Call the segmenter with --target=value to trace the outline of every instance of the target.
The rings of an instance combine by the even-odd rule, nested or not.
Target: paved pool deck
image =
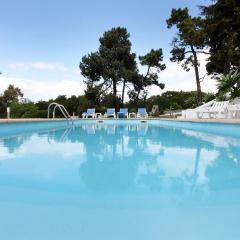
[[[54,121],[52,122],[57,121],[64,121],[66,120],[62,118],[58,119],[57,118],[55,119],[39,118],[22,118],[18,119],[0,119],[0,123],[11,123],[26,122],[45,122]]]
[[[171,118],[143,118],[139,119],[134,118],[124,119],[126,120],[155,120],[180,121],[185,122],[212,123],[219,123],[236,124],[240,124],[240,119],[189,119]],[[63,118],[50,119],[44,118],[23,118],[19,119],[0,119],[0,123],[8,123],[27,122],[40,122],[59,121],[65,121],[65,119]],[[109,119],[103,118],[98,118],[94,120],[115,120],[117,121],[119,119],[107,118]],[[91,118],[87,119],[77,118],[72,120],[75,120],[73,121],[86,120],[91,120]]]

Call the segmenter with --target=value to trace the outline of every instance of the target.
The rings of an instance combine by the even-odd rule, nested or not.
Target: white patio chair
[[[207,114],[209,118],[220,118],[223,114],[226,119],[228,114],[228,109],[229,101],[217,102],[216,101],[210,106],[205,108],[201,108],[201,107],[197,109],[196,113],[198,118],[204,118],[204,113],[205,115]]]

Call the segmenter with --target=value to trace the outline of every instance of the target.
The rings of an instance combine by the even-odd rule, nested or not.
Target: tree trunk
[[[202,102],[202,94],[200,80],[199,74],[198,63],[197,54],[193,47],[194,46],[191,46],[191,50],[193,54],[193,58],[194,58],[193,62],[195,73],[196,82],[197,86],[197,100],[199,106]]]
[[[113,103],[115,108],[117,108],[117,86],[116,81],[113,81],[113,91],[114,99],[114,103]]]
[[[228,55],[227,57],[226,55],[224,65],[223,74],[226,75],[230,73],[231,65]]]
[[[147,72],[145,77],[147,77],[148,76],[150,72],[150,68],[152,67],[148,66]]]
[[[139,87],[137,94],[137,106],[139,102],[139,98],[140,92],[141,91]]]
[[[124,98],[125,90],[126,82],[124,78],[123,82],[122,95],[122,106],[124,103]]]

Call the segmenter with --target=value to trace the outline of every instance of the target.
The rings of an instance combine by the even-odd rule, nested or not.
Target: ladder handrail
[[[65,112],[68,118],[72,118],[71,117],[68,112],[64,106],[65,105],[60,105],[61,107]]]
[[[62,113],[63,114],[65,118],[70,118],[69,114],[65,111],[67,110],[63,108],[63,105],[59,104],[57,105],[55,105],[53,111],[53,118],[55,118],[55,114],[56,108],[59,108]]]
[[[46,117],[50,118],[50,110],[51,106],[55,105],[53,111],[53,118],[55,118],[55,112],[56,108],[59,108],[61,112],[66,120],[71,120],[73,124],[73,120],[72,118],[64,106],[55,102],[53,102],[49,104],[48,109],[48,116]]]

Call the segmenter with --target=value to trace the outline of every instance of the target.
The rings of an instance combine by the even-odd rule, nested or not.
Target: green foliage
[[[102,73],[104,69],[103,60],[99,52],[94,52],[96,53],[91,53],[85,56],[83,56],[82,60],[79,66],[81,70],[81,73],[88,81],[85,81],[88,83],[89,80],[91,82],[101,81],[100,80],[102,76]]]
[[[77,96],[73,95],[69,98],[66,97],[66,95],[61,95],[54,99],[53,101],[58,103],[64,105],[65,107],[68,111],[70,115],[74,115],[72,114],[74,113],[79,116],[85,111],[87,107],[92,106],[92,107],[95,105],[89,105],[89,103],[86,96]],[[56,117],[61,117],[62,115],[59,109],[57,109],[56,112]]]
[[[91,105],[89,106],[88,101],[86,97],[87,96],[82,95],[77,97],[78,99],[78,103],[77,110],[75,112],[77,116],[81,116],[83,112],[85,112],[88,107],[92,106]]]
[[[240,74],[237,70],[236,72],[225,75],[217,79],[218,94],[216,95],[221,98],[225,95],[229,93],[230,94],[230,98],[233,99],[237,97],[240,97]]]
[[[113,105],[115,98],[115,96],[111,93],[109,94],[104,94],[102,98],[101,105],[102,106],[104,106],[106,108],[111,108],[115,107]],[[121,100],[118,96],[117,98],[117,109],[119,109],[121,105]]]
[[[104,91],[102,91],[102,87],[100,86],[89,83],[88,82],[86,90],[84,92],[88,102],[89,107],[90,106],[95,106],[95,107],[99,105],[101,100],[101,95],[102,95]]]
[[[164,111],[169,110],[179,110],[183,109],[194,108],[198,106],[197,97],[197,92],[195,91],[186,92],[182,91],[176,92],[178,91],[169,91],[162,93],[162,95],[158,95],[154,96],[151,97],[146,100],[145,105],[150,112],[153,105],[158,105],[160,109],[160,111],[161,115]],[[207,93],[203,93],[203,99],[206,103],[207,102],[215,98],[214,94]]]
[[[38,107],[33,103],[22,103],[12,102],[10,106],[11,110],[11,117],[14,118],[29,118],[33,117],[34,119],[38,113]]]
[[[133,72],[136,71],[136,67],[135,54],[131,52],[131,43],[129,39],[130,36],[126,28],[116,27],[118,28],[113,28],[109,31],[104,32],[103,36],[99,39],[100,45],[98,51],[83,57],[81,62],[79,66],[82,74],[86,79],[87,84],[90,91],[93,84],[97,82],[99,87],[105,91],[111,88],[114,96],[114,104],[116,107],[117,101],[117,85],[127,79],[129,75],[129,72]]]
[[[104,32],[103,36],[99,39],[100,45],[98,51],[87,55],[83,57],[79,65],[82,75],[86,78],[85,82],[87,85],[86,95],[90,102],[97,104],[99,104],[100,96],[103,92],[107,93],[110,89],[114,97],[113,104],[116,108],[119,103],[117,94],[119,85],[122,84],[121,103],[122,105],[124,101],[125,89],[129,84],[133,85],[134,89],[137,93],[137,99],[139,98],[140,92],[145,90],[146,87],[154,84],[163,89],[165,84],[158,83],[158,77],[157,73],[150,72],[152,68],[155,68],[158,73],[167,67],[161,63],[163,59],[162,49],[156,50],[152,50],[144,56],[140,56],[140,62],[143,66],[147,66],[148,70],[145,76],[139,73],[136,60],[136,54],[131,52],[130,34],[128,33],[126,28],[116,27],[118,28],[113,28],[109,31]]]
[[[163,60],[163,54],[162,49],[154,50],[153,48],[150,52],[143,56],[140,56],[139,58],[141,65],[146,66],[149,68],[154,67],[152,68],[156,68],[158,72],[163,71],[166,67],[166,65],[161,63]]]
[[[170,28],[174,26],[176,26],[179,32],[178,36],[179,42],[174,42],[180,44],[180,46],[185,47],[192,45],[197,47],[201,49],[201,48],[205,46],[203,45],[204,41],[204,33],[202,28],[203,22],[201,18],[199,17],[192,17],[189,15],[188,8],[182,8],[184,9],[178,8],[180,9],[172,9],[171,16],[167,21],[168,28]]]
[[[11,118],[46,118],[48,105],[52,102],[57,102],[64,105],[71,115],[74,111],[77,116],[81,116],[83,112],[85,112],[87,108],[95,107],[97,112],[105,113],[107,108],[114,107],[113,104],[115,98],[114,94],[110,93],[101,93],[100,95],[99,102],[94,102],[89,101],[90,96],[88,92],[85,92],[85,95],[77,96],[74,95],[68,98],[66,95],[59,95],[56,99],[52,99],[48,101],[39,101],[36,103],[31,102],[25,103],[21,103],[14,101],[10,103],[11,113]],[[124,104],[125,107],[128,107],[129,112],[136,112],[138,107],[146,107],[149,112],[151,111],[153,105],[159,105],[161,114],[162,113],[167,110],[173,110],[182,109],[193,108],[197,106],[197,92],[184,92],[168,91],[159,95],[153,96],[147,99],[147,92],[143,91],[141,96],[138,102],[136,103],[137,94],[134,90],[130,95],[131,97],[128,103]],[[6,117],[6,104],[2,106],[3,102],[3,96],[0,96],[0,110],[1,117]],[[206,102],[211,100],[215,98],[214,94],[203,93],[203,98]],[[117,96],[117,106],[116,110],[118,111],[121,105],[121,99]],[[62,117],[60,112],[56,111],[56,117]],[[234,74],[234,80],[236,77]]]
[[[3,96],[0,96],[0,118],[4,118],[6,115],[6,106],[7,108],[6,104],[3,99]]]
[[[53,102],[53,100],[45,101],[39,100],[41,101],[38,101],[35,105],[40,109],[47,109],[49,104],[51,103],[49,102]]]
[[[4,91],[2,96],[0,96],[0,117],[2,118],[6,117],[6,108],[12,104],[10,103],[17,102],[18,102],[20,97],[23,97],[23,94],[19,88],[14,86],[15,85],[9,85],[7,89]]]
[[[172,52],[173,56],[172,60],[178,61],[187,60],[188,60],[187,54],[188,55],[189,53],[191,57],[193,53],[191,47],[194,47],[196,52],[199,50],[202,50],[205,46],[204,47],[205,34],[203,28],[202,29],[203,24],[203,20],[199,17],[191,17],[188,12],[188,8],[180,9],[172,9],[171,16],[167,21],[168,28],[174,27],[175,25],[178,31],[177,37],[174,38],[172,43],[173,47],[173,48]],[[190,60],[187,62],[190,63],[194,64],[194,62]]]
[[[3,96],[3,102],[7,105],[11,104],[13,102],[18,102],[19,98],[22,97],[23,97],[23,93],[21,91],[18,87],[14,87],[16,86],[10,84],[6,90],[4,92],[2,98]]]
[[[219,1],[214,1],[214,3],[208,6],[201,6],[202,14],[205,18],[204,24],[204,30],[206,34],[206,40],[205,42],[209,49],[210,54],[209,61],[206,66],[208,73],[216,75],[221,74],[228,74],[232,71],[240,68],[240,0],[217,0]]]
[[[140,63],[142,66],[147,66],[147,73],[145,77],[142,76],[139,80],[141,82],[142,80],[142,86],[141,90],[144,90],[144,88],[153,85],[155,85],[161,88],[162,89],[164,89],[165,85],[163,83],[159,83],[158,80],[158,74],[156,74],[166,69],[166,65],[164,64],[162,64],[163,58],[163,54],[162,49],[154,50],[153,48],[150,52],[143,56],[141,56],[139,57]],[[157,71],[154,72],[150,71],[153,69]]]

